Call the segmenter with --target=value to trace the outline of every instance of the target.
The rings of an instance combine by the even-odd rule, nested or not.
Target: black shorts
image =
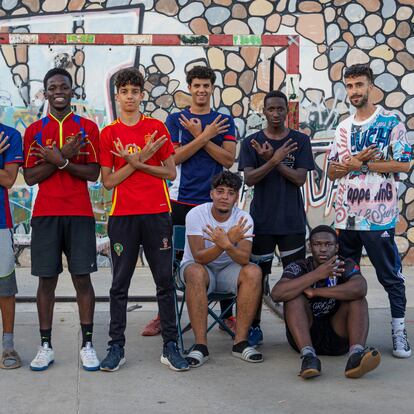
[[[257,235],[253,238],[252,253],[252,261],[260,265],[264,274],[270,274],[271,271],[272,261],[277,245],[279,250],[283,267],[297,260],[305,259],[306,255],[306,248],[305,233],[297,233],[299,234],[277,235]]]
[[[31,221],[32,230],[31,247],[31,271],[34,276],[45,277],[53,277],[58,275],[63,271],[62,260],[62,253],[66,254],[69,272],[73,275],[85,275],[97,271],[96,252],[95,220],[93,217],[81,216],[43,216],[41,217],[33,217]]]
[[[347,338],[343,338],[337,335],[333,328],[332,328],[330,320],[331,316],[320,317],[314,318],[310,331],[311,338],[313,347],[314,347],[316,354],[320,355],[339,356],[347,353],[349,349],[349,342]],[[286,333],[287,339],[292,348],[298,352],[300,352],[288,327],[286,323]]]
[[[171,215],[173,227],[175,225],[180,225],[185,226],[185,222],[186,216],[190,210],[197,206],[193,205],[185,204],[174,201],[171,200],[171,210],[172,208]]]

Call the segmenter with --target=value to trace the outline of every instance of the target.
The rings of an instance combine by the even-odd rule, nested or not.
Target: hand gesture
[[[274,152],[273,148],[268,141],[265,141],[264,144],[261,144],[254,139],[251,142],[252,147],[254,148],[258,155],[266,161],[270,160]]]
[[[205,133],[207,139],[210,140],[218,135],[223,134],[227,132],[229,128],[228,118],[223,118],[222,120],[222,116],[220,113],[211,124],[206,125],[203,132]]]
[[[345,269],[344,268],[344,262],[339,260],[337,255],[335,255],[324,263],[318,266],[317,271],[320,276],[319,280],[321,280],[325,279],[330,276],[341,277]]]
[[[248,235],[246,234],[248,230],[253,226],[251,224],[247,225],[248,220],[244,217],[241,217],[236,225],[232,226],[227,233],[227,235],[232,244],[236,244],[242,240],[251,237],[253,237],[253,235]]]
[[[332,166],[334,171],[343,174],[347,174],[350,172],[349,167],[347,164],[342,163],[335,161],[330,161],[330,165]]]
[[[374,143],[357,154],[355,156],[359,161],[363,162],[367,162],[374,159],[378,159],[380,157],[381,153],[381,152],[378,147],[377,147]]]
[[[133,144],[132,149],[133,147],[133,151],[130,152],[130,150],[125,148],[122,143],[119,137],[118,136],[117,141],[114,141],[115,152],[111,150],[111,153],[118,157],[123,158],[126,162],[130,164],[135,168],[140,162],[140,157],[139,148],[135,145],[137,144]]]
[[[80,131],[75,135],[73,135],[66,138],[65,143],[61,149],[61,152],[64,158],[69,159],[70,159],[80,154],[79,153],[80,149],[86,145],[86,141],[82,143],[83,137],[82,132]],[[86,140],[87,136],[85,136]]]
[[[52,146],[44,147],[39,144],[32,149],[32,154],[38,157],[39,161],[36,164],[44,162],[47,162],[61,168],[65,164],[65,160],[61,152],[57,147],[56,142],[52,142]]]
[[[204,240],[207,240],[213,243],[218,247],[224,250],[225,250],[233,245],[232,244],[226,232],[220,227],[213,228],[212,226],[208,225],[207,226],[203,231],[207,234],[207,237],[204,237]]]
[[[280,164],[287,156],[288,155],[294,152],[298,149],[297,143],[291,139],[288,140],[288,141],[281,146],[278,150],[274,151],[272,158],[275,162],[276,164]]]
[[[4,132],[3,130],[0,134],[0,154],[6,151],[10,146],[10,145],[8,142],[9,137],[7,136],[4,137]]]
[[[197,118],[193,118],[189,119],[184,116],[186,115],[181,114],[179,120],[180,123],[182,127],[189,131],[193,136],[195,138],[202,133],[202,127],[201,120]]]
[[[363,162],[358,159],[357,157],[348,155],[345,155],[343,158],[343,163],[347,168],[349,172],[356,171],[360,171]]]
[[[141,151],[139,157],[140,163],[144,163],[154,155],[167,141],[167,137],[164,135],[160,137],[154,142],[154,140],[158,132],[158,130],[154,131],[149,140]]]

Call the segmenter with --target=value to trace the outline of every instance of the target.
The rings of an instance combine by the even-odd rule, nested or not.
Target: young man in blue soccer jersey
[[[210,194],[211,178],[225,169],[233,165],[235,158],[236,146],[235,127],[233,119],[228,115],[212,110],[211,101],[216,75],[212,69],[204,66],[196,66],[188,71],[186,79],[192,100],[191,106],[179,112],[171,114],[167,117],[166,124],[171,136],[175,151],[174,159],[177,167],[177,176],[169,190],[171,199],[173,225],[185,225],[185,218],[188,212],[195,206],[211,201]],[[159,321],[158,317],[147,325],[143,333],[159,333]],[[230,309],[224,316],[226,325],[234,331],[235,327],[235,320]],[[228,301],[222,301],[221,306],[222,310],[228,309],[229,305]]]
[[[399,173],[410,171],[411,147],[407,140],[405,126],[396,115],[379,106],[375,106],[370,99],[373,86],[373,74],[368,65],[357,64],[345,69],[344,80],[350,103],[356,108],[356,112],[338,125],[329,158],[330,162],[328,171],[329,179],[338,181],[335,209],[335,226],[339,231],[340,254],[359,263],[364,246],[372,264],[375,268],[378,280],[382,284],[388,295],[391,306],[393,355],[399,358],[406,358],[412,356],[405,326],[406,294],[401,262],[394,238],[396,223],[399,217],[398,200],[398,187]]]
[[[339,356],[350,352],[345,369],[345,376],[349,378],[358,378],[379,366],[381,354],[374,348],[365,347],[369,326],[368,305],[366,299],[367,285],[358,265],[351,259],[338,258],[338,238],[334,229],[325,225],[319,225],[310,232],[310,243],[312,255],[305,259],[293,261],[285,267],[281,278],[272,289],[271,296],[276,302],[284,302],[284,316],[286,324],[286,336],[291,347],[302,355],[300,375],[304,380],[321,375],[321,363],[317,355]]]
[[[14,268],[15,263],[13,245],[13,226],[8,197],[8,191],[13,185],[17,177],[19,166],[23,161],[22,139],[20,133],[13,128],[0,124],[0,253],[0,307],[2,318],[3,331],[2,344],[2,354],[0,362],[0,368],[7,369],[17,368],[21,366],[21,360],[14,348],[14,339],[15,297],[17,290],[16,278]]]
[[[254,194],[250,209],[254,222],[254,235],[251,260],[262,268],[263,279],[270,274],[275,249],[277,245],[283,267],[287,266],[292,261],[305,258],[306,250],[305,244],[306,218],[301,190],[306,180],[307,172],[314,169],[314,164],[310,140],[308,136],[300,132],[286,127],[285,122],[288,111],[288,103],[286,95],[280,91],[271,91],[265,96],[263,112],[267,121],[267,127],[243,140],[240,153],[239,170],[243,171],[246,184],[254,187]],[[261,309],[260,305],[249,335],[249,341],[251,345],[258,345],[263,341],[263,335],[260,325]]]

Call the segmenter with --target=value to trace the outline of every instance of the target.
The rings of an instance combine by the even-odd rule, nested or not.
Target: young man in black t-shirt
[[[304,380],[321,374],[321,363],[316,354],[335,356],[344,354],[349,351],[349,357],[345,370],[345,377],[358,378],[377,367],[381,359],[380,353],[374,348],[365,348],[369,325],[368,308],[366,298],[367,284],[360,272],[359,266],[351,259],[339,259],[337,255],[339,247],[336,233],[331,227],[322,225],[312,230],[310,237],[312,256],[304,259],[293,262],[286,267],[279,282],[273,287],[271,294],[273,300],[284,302],[284,311],[287,339],[292,348],[301,353],[302,363],[300,375]]]
[[[289,129],[285,125],[288,108],[287,97],[281,91],[271,91],[264,98],[264,114],[267,120],[266,128],[246,138],[242,143],[240,155],[239,167],[244,173],[245,181],[248,186],[254,186],[254,194],[251,206],[250,213],[253,218],[255,238],[253,240],[252,255],[251,259],[262,268],[263,280],[271,271],[272,262],[276,246],[278,247],[283,267],[295,260],[304,259],[306,252],[305,245],[306,219],[300,187],[305,183],[307,172],[314,169],[314,164],[309,136],[298,131]],[[260,326],[260,306],[249,334],[249,341],[251,346],[257,345],[264,339]]]

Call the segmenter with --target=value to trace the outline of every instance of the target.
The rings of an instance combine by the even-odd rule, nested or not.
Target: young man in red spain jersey
[[[94,122],[76,115],[71,111],[72,79],[69,73],[62,69],[52,69],[44,77],[45,96],[49,103],[50,114],[27,127],[24,138],[24,177],[28,185],[39,184],[39,190],[34,206],[32,218],[31,262],[32,274],[39,277],[37,296],[37,304],[40,327],[41,345],[30,366],[33,371],[41,371],[47,369],[54,360],[54,352],[52,348],[51,335],[55,290],[59,275],[62,271],[62,251],[66,255],[69,269],[77,296],[82,334],[82,345],[80,353],[83,368],[91,371],[99,369],[99,362],[92,344],[92,338],[95,297],[94,291],[89,274],[97,270],[96,255],[95,222],[86,181],[96,181],[99,175],[98,152],[99,130]]]
[[[175,371],[189,370],[188,364],[178,351],[176,317],[173,294],[174,290],[172,278],[172,252],[171,243],[172,229],[169,197],[165,179],[173,180],[176,175],[173,155],[174,151],[168,131],[162,122],[145,116],[138,110],[143,97],[144,79],[138,69],[128,68],[118,72],[115,83],[116,89],[116,97],[120,110],[120,118],[102,130],[100,145],[100,159],[104,186],[108,189],[114,189],[112,204],[108,225],[113,265],[113,280],[110,292],[110,310],[111,318],[109,332],[111,338],[107,356],[101,363],[101,371],[115,371],[125,363],[125,341],[126,313],[129,285],[135,269],[141,243],[156,284],[157,297],[164,345],[160,361]]]

